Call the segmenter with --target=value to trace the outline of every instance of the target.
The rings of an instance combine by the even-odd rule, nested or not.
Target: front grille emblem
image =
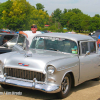
[[[18,63],[18,65],[23,66],[29,66],[29,64],[27,65],[28,64]]]

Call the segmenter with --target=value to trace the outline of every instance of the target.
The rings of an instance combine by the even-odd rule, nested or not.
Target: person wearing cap
[[[36,35],[41,34],[43,34],[39,31],[37,31],[37,25],[33,24],[31,26],[31,31],[19,31],[19,34],[23,34],[26,35],[27,39],[26,44],[26,49],[28,49],[30,47],[32,40]]]
[[[31,29],[32,33],[37,33],[37,25],[33,24],[32,26],[31,24]]]

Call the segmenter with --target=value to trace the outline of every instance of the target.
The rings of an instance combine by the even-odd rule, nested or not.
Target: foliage
[[[40,10],[34,9],[33,8],[33,12],[32,10],[30,16],[31,21],[30,19],[30,24],[34,24],[33,23],[37,24],[38,28],[38,30],[42,30],[40,29],[43,28],[46,23],[47,23],[49,16],[46,12],[41,10],[40,8]]]
[[[82,11],[77,8],[74,9],[70,10],[72,9],[68,10],[68,12],[72,12],[78,14],[83,14]]]
[[[72,16],[76,14],[72,12],[68,12],[66,13],[61,15],[61,17],[60,22],[63,27],[65,27],[69,28],[69,22]]]
[[[63,12],[64,14],[68,12],[67,8],[66,10],[65,8]]]
[[[1,19],[2,17],[2,13],[4,8],[4,4],[6,3],[0,3],[0,29],[2,29],[4,25],[3,20]]]
[[[26,23],[27,23],[27,16],[30,12],[30,5],[27,1],[26,3],[26,0],[10,0],[12,1],[9,0],[9,3],[7,0],[5,8],[2,13],[3,13],[3,15],[2,19],[4,23],[5,23],[7,28],[15,30],[20,30],[24,28]],[[8,6],[10,2],[10,6],[7,7],[7,4]]]
[[[82,14],[81,18],[82,16],[81,27],[83,31],[85,30],[89,30],[90,23],[90,19],[91,17],[87,15],[83,14]]]
[[[100,15],[99,14],[95,14],[94,18],[95,17],[96,17],[100,18]]]
[[[79,30],[80,33],[81,28],[82,30],[81,25],[81,21],[82,19],[81,14],[76,14],[72,16],[69,22],[69,28],[72,28],[72,30]]]
[[[32,6],[25,0],[11,0],[10,2],[10,0],[4,3],[7,5],[11,4],[10,5],[10,6],[7,7],[6,5],[5,8],[2,12],[3,14],[2,19],[4,23],[5,23],[7,28],[15,30],[30,30],[30,26],[34,23],[38,25],[39,27],[38,29],[42,29],[40,27],[43,27],[46,22],[46,17],[48,17],[48,16],[46,12],[41,10],[41,9],[36,10],[38,9],[36,9]],[[39,25],[41,22],[41,26]]]
[[[92,17],[91,19],[90,17],[90,21],[89,30],[92,31],[99,29],[100,29],[100,18],[96,17]]]
[[[98,29],[100,29],[100,16],[99,14],[95,14],[94,17],[91,17],[83,13],[80,9],[76,8],[72,9],[66,9],[66,7],[63,11],[58,8],[53,11],[51,15],[52,16],[49,16],[47,11],[44,11],[45,6],[40,3],[37,3],[36,6],[36,8],[30,4],[25,0],[9,0],[3,3],[0,3],[0,28],[7,28],[18,31],[19,30],[28,30],[32,29],[29,27],[33,24],[37,24],[38,30],[47,30],[60,32],[71,31],[73,30],[77,32],[90,32],[94,31]],[[50,26],[47,28],[44,27],[45,23],[46,24]],[[63,30],[64,27],[68,28],[66,29],[68,30]]]
[[[44,12],[44,5],[40,4],[42,3],[37,3],[36,5],[36,9],[39,10],[43,10]]]
[[[62,11],[58,8],[53,12],[52,17],[54,20],[54,17],[56,21],[59,21],[61,17]]]

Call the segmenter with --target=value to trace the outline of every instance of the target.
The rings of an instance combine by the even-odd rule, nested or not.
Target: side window
[[[25,38],[26,37],[21,34],[20,33],[18,39],[17,44],[18,44],[23,47],[25,39]]]
[[[96,46],[95,42],[90,42],[90,53],[95,53],[96,51]]]
[[[64,51],[70,53],[77,54],[78,52],[77,46],[76,42],[75,42],[71,40],[65,40],[64,42],[65,48],[64,46]]]
[[[91,53],[95,53],[96,51],[96,46],[95,42],[82,42],[81,44],[82,50],[82,54],[86,54],[87,50],[88,51]]]
[[[88,50],[88,42],[82,42],[81,44],[82,50],[82,54],[86,54],[86,53]]]

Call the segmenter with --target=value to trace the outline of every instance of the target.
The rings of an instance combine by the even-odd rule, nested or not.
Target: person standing
[[[100,48],[100,36],[99,34],[97,43],[99,50]]]
[[[32,24],[31,27],[31,31],[19,31],[20,34],[22,34],[26,35],[27,39],[26,44],[27,47],[25,48],[28,49],[30,47],[32,40],[36,35],[41,34],[43,34],[39,31],[37,31],[37,25],[36,24]]]

